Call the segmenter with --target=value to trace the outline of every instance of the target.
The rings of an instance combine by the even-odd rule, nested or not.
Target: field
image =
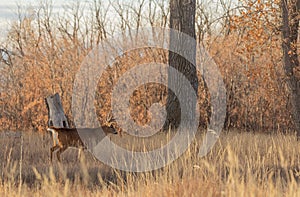
[[[52,144],[50,136],[26,132],[21,137],[8,133],[2,133],[0,141],[0,182],[0,196],[300,196],[299,182],[300,168],[299,142],[297,142],[295,136],[291,134],[276,134],[252,133],[232,131],[227,133],[222,133],[220,139],[209,154],[202,159],[197,156],[202,136],[199,131],[196,138],[185,153],[171,164],[161,169],[149,172],[136,173],[119,171],[93,159],[89,152],[85,151],[78,158],[78,151],[74,149],[68,149],[62,156],[62,163],[57,163],[56,156],[52,164],[49,160],[50,148]],[[131,145],[137,149],[144,147],[156,147],[173,137],[166,133],[158,133],[153,137],[143,141],[124,135],[121,139],[118,135],[111,138],[115,143],[125,147]]]

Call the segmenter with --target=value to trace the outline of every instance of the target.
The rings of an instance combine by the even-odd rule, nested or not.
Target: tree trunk
[[[299,62],[297,50],[297,46],[298,32],[300,16],[299,11],[300,13],[300,0],[281,0],[282,12],[282,39],[283,61],[283,65],[287,78],[287,83],[289,88],[290,94],[290,100],[293,116],[295,126],[297,133],[297,139],[300,140],[300,84],[299,73],[300,71],[299,66]]]
[[[53,126],[63,128],[69,128],[69,125],[66,117],[64,113],[60,97],[58,93],[57,93],[54,95],[50,96],[45,99],[48,111],[48,126]]]
[[[173,68],[182,73],[189,81],[197,95],[198,82],[195,64],[196,62],[196,40],[192,43],[185,43],[188,42],[180,37],[180,36],[172,34],[172,31],[170,34],[170,49],[175,49],[183,54],[185,54],[190,57],[188,58],[183,57],[176,53],[169,51],[169,66]],[[170,28],[186,34],[195,39],[195,12],[196,0],[170,0]],[[164,127],[165,130],[170,127],[178,127],[181,121],[181,110],[179,101],[174,92],[169,89],[168,91],[167,106],[167,116],[166,121]],[[179,78],[171,74],[169,69],[168,82],[170,88],[172,83],[177,88],[183,88],[179,90],[180,94],[184,94],[184,88],[181,87]],[[195,113],[196,106],[196,102],[189,98],[186,98],[185,102],[187,102],[191,108],[193,117],[185,117],[188,118],[193,118]],[[186,59],[192,59],[192,62],[190,62]]]

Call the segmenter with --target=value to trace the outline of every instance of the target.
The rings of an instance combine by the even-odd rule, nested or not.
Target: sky
[[[26,8],[38,6],[41,1],[37,0],[0,0],[0,41],[4,38],[7,33],[8,29],[13,21],[17,20],[18,16],[18,6],[21,6],[23,10],[26,10]],[[74,2],[77,0],[52,0],[53,5],[54,9],[53,12],[57,12],[67,3]]]
[[[42,2],[52,2],[53,14],[58,13],[64,9],[65,5],[71,5],[76,2],[80,2],[80,4],[89,3],[93,2],[93,0],[0,0],[0,43],[4,40],[10,27],[11,27],[12,22],[18,20],[18,6],[21,7],[21,11],[27,10],[31,7],[38,7],[41,3]],[[218,2],[215,0],[206,0],[209,2]],[[109,2],[105,0],[104,0],[101,2]],[[210,7],[214,4],[212,3],[211,3],[209,7]],[[121,2],[127,0],[120,0]],[[236,1],[234,0],[229,0],[232,1]]]
[[[6,33],[9,26],[9,25],[12,21],[17,19],[17,5],[22,5],[24,6],[26,4],[34,4],[34,2],[33,0],[21,1],[14,1],[4,0],[0,0],[0,30],[1,36]]]

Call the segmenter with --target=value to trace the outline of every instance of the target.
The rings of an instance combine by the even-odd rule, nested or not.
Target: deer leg
[[[83,149],[79,148],[78,153],[77,160],[81,161],[80,160],[80,159],[82,152],[81,154],[82,150]]]
[[[98,159],[93,155],[95,154],[91,154],[94,162],[98,161]]]
[[[64,146],[60,148],[57,152],[57,158],[59,162],[61,162],[60,155],[69,147]]]
[[[119,136],[122,137],[122,130],[123,129],[119,128],[117,130]]]
[[[53,152],[57,150],[59,147],[60,146],[56,145],[50,148],[50,160],[52,163],[52,158]]]

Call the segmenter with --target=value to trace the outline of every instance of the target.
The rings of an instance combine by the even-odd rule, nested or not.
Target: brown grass
[[[62,161],[60,165],[55,159],[52,165],[49,160],[49,149],[51,145],[51,140],[49,136],[29,132],[23,134],[23,157],[20,161],[21,137],[2,136],[0,140],[0,158],[4,158],[0,161],[0,196],[117,196],[300,196],[299,186],[300,158],[298,153],[299,145],[294,136],[278,134],[271,135],[259,133],[243,133],[236,132],[224,133],[211,152],[205,158],[199,158],[197,155],[202,136],[197,133],[197,138],[183,155],[170,165],[156,171],[140,173],[132,173],[116,170],[98,161],[94,161],[89,153],[85,151],[79,162],[77,158],[77,151],[73,149],[67,150],[62,156]],[[132,145],[138,149],[145,147],[156,147],[168,140],[171,136],[165,133],[159,133],[145,141],[125,135],[121,138],[117,136],[112,137],[112,141],[130,149]],[[22,164],[21,172],[23,181],[19,185],[20,163]]]

